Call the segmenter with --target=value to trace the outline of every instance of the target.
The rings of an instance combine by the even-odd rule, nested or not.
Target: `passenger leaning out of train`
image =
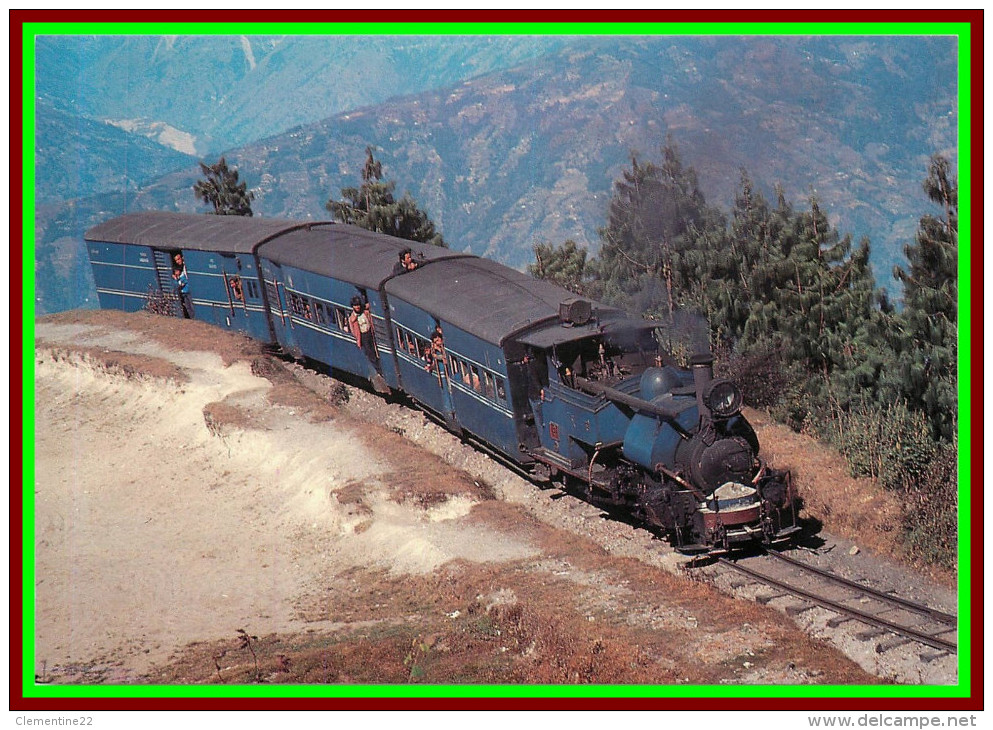
[[[351,298],[352,311],[348,319],[349,327],[359,349],[363,351],[369,363],[368,376],[376,391],[382,393],[389,393],[389,388],[379,371],[379,361],[375,338],[374,322],[369,303],[357,295]]]
[[[399,253],[398,262],[394,264],[392,275],[397,276],[415,270],[418,265],[413,259],[412,249],[406,248]]]
[[[535,421],[539,429],[543,428],[543,412],[542,405],[545,400],[545,390],[549,385],[547,361],[543,354],[527,351],[524,356],[523,360],[527,382],[528,399],[531,406]]]
[[[428,372],[437,372],[439,376],[446,375],[445,367],[446,363],[446,355],[443,336],[440,330],[436,329],[432,334],[431,341],[427,356],[428,362],[424,369]]]
[[[351,300],[352,309],[348,321],[351,332],[356,341],[356,345],[364,351],[371,363],[376,364],[378,360],[378,354],[375,347],[375,340],[374,325],[370,305],[359,296],[355,295]]]
[[[184,318],[190,319],[195,318],[193,302],[190,292],[188,278],[185,267],[173,269],[172,273],[176,286],[177,293]]]

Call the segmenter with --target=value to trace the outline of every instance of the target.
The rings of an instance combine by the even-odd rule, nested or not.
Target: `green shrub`
[[[833,430],[834,438],[846,458],[852,475],[876,478],[881,486],[900,495],[903,503],[903,538],[908,553],[913,559],[950,568],[955,564],[957,537],[957,444],[943,444],[933,440],[926,417],[900,403],[879,408],[864,400],[840,416],[838,428]]]
[[[934,455],[938,445],[929,436],[926,420],[921,414],[911,411],[902,403],[887,405],[883,409],[863,399],[846,411],[836,415],[834,427],[826,432],[845,456],[853,477],[865,476],[877,479],[886,489],[897,490],[922,476]]]
[[[903,520],[904,537],[909,553],[921,561],[953,569],[956,563],[958,522],[957,479],[957,444],[939,445],[920,479],[913,483],[908,491]]]

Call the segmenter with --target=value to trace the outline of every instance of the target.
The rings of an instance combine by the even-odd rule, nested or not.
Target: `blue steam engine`
[[[533,348],[526,358],[545,359],[550,367],[543,401],[531,403],[541,442],[528,450],[552,477],[558,477],[594,504],[623,510],[667,536],[676,547],[687,552],[724,552],[749,545],[785,542],[799,531],[795,512],[797,499],[788,472],[770,470],[760,461],[757,436],[742,414],[743,394],[733,382],[713,376],[713,359],[708,353],[694,356],[691,368],[679,368],[660,352],[654,323],[626,318],[602,319],[590,303],[574,300],[563,306],[560,322],[522,337],[520,343]]]

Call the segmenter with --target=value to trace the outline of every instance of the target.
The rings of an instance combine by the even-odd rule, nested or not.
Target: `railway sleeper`
[[[777,593],[756,595],[754,599],[757,604],[766,605],[779,598],[787,597],[789,594],[778,592]]]
[[[795,617],[814,609],[818,607],[814,604],[809,602],[804,602],[800,603],[794,603],[786,606],[784,610],[788,616]]]
[[[899,647],[915,643],[914,641],[906,637],[898,636],[893,636],[877,643],[875,650],[878,655]]]
[[[878,628],[869,628],[859,632],[855,635],[858,640],[863,641],[870,641],[886,635],[892,635],[890,631]]]

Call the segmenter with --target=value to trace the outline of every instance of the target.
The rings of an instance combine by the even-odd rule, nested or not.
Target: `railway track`
[[[717,560],[718,564],[774,589],[780,593],[764,598],[764,603],[786,595],[799,598],[811,607],[815,605],[837,613],[841,619],[832,623],[838,625],[849,620],[854,620],[918,643],[953,654],[957,652],[957,617],[935,609],[833,574],[774,551],[768,551],[768,560],[732,561],[722,557]]]

